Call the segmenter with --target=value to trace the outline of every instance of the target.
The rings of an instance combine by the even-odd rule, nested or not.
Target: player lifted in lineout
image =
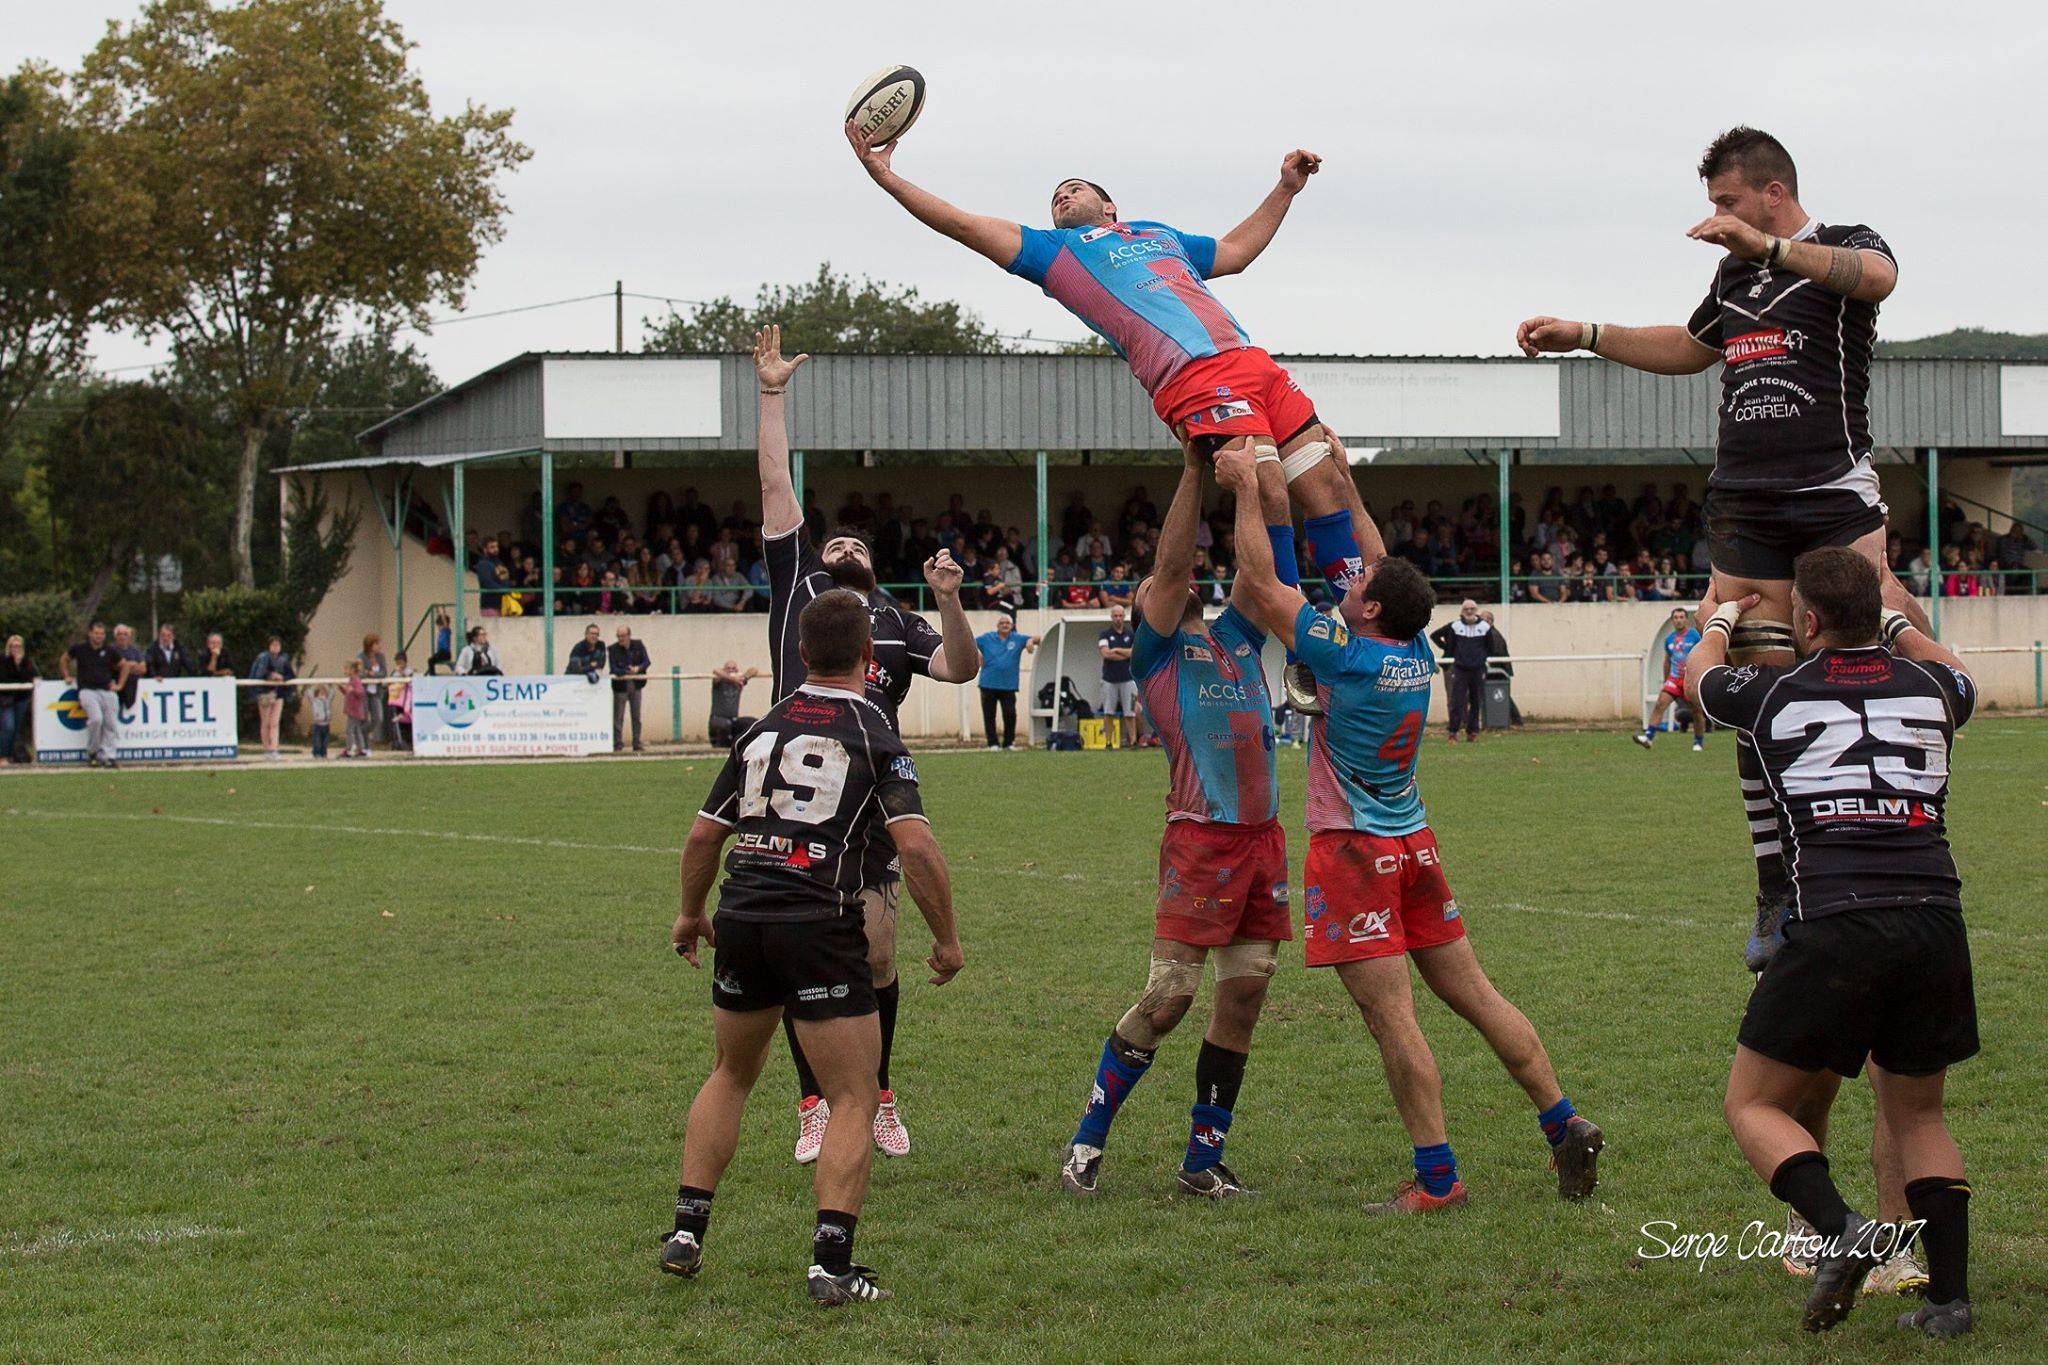
[[[785,392],[807,355],[783,358],[779,325],[757,333],[754,355],[760,391],[757,460],[761,491],[764,551],[770,582],[768,625],[775,701],[784,700],[806,680],[806,665],[798,647],[798,620],[806,604],[838,586],[857,592],[870,608],[872,648],[866,674],[866,694],[894,731],[899,706],[915,673],[955,684],[973,680],[980,668],[980,653],[958,597],[963,573],[943,549],[922,568],[941,616],[943,634],[878,590],[866,534],[852,527],[832,530],[821,549],[812,547],[790,473]],[[869,844],[860,900],[880,1019],[879,1100],[873,1140],[889,1156],[907,1156],[911,1145],[889,1080],[899,998],[895,950],[901,876],[894,849],[884,840]],[[790,1016],[783,1021],[800,1088],[795,1159],[804,1165],[818,1159],[831,1109]]]
[[[1307,812],[1310,844],[1302,883],[1306,965],[1334,966],[1379,1046],[1396,1107],[1412,1141],[1415,1176],[1369,1213],[1418,1213],[1461,1206],[1467,1199],[1444,1123],[1441,1076],[1416,1019],[1407,958],[1435,994],[1478,1031],[1535,1105],[1564,1199],[1582,1199],[1595,1188],[1603,1134],[1563,1094],[1546,1050],[1529,1020],[1492,985],[1473,952],[1418,791],[1416,770],[1436,662],[1425,635],[1435,596],[1426,578],[1405,560],[1387,558],[1367,565],[1339,601],[1336,618],[1318,614],[1276,571],[1275,551],[1292,529],[1261,523],[1262,510],[1281,496],[1277,476],[1243,452],[1225,452],[1216,458],[1217,480],[1236,495],[1237,602],[1258,626],[1292,645],[1314,676],[1323,704],[1309,731]]]
[[[850,121],[845,134],[871,178],[920,222],[1037,285],[1110,344],[1150,395],[1156,412],[1178,439],[1210,458],[1220,449],[1242,447],[1278,456],[1292,498],[1301,508],[1314,562],[1338,597],[1362,567],[1361,546],[1376,536],[1339,447],[1298,385],[1266,352],[1252,345],[1244,329],[1208,289],[1207,280],[1244,271],[1263,253],[1285,218],[1293,198],[1320,168],[1320,157],[1299,148],[1284,157],[1279,181],[1250,216],[1220,239],[1185,232],[1154,221],[1124,221],[1104,187],[1078,177],[1062,181],[1052,189],[1050,231],[964,211],[902,178],[892,167],[893,144],[876,146]],[[1317,705],[1311,680],[1291,660],[1286,679],[1289,702],[1307,713]]]
[[[1272,706],[1263,671],[1264,636],[1234,605],[1206,624],[1200,595],[1191,589],[1204,460],[1190,443],[1182,474],[1160,534],[1153,573],[1139,585],[1134,600],[1138,615],[1130,665],[1169,760],[1170,775],[1150,966],[1143,993],[1113,1029],[1103,1048],[1089,1098],[1062,1170],[1063,1186],[1076,1194],[1094,1194],[1109,1130],[1116,1113],[1193,1001],[1206,958],[1215,960],[1215,1007],[1196,1061],[1196,1093],[1186,1154],[1176,1179],[1179,1191],[1220,1199],[1247,1192],[1222,1157],[1253,1034],[1277,960],[1276,944],[1291,937],[1284,832],[1279,824]]]
[[[1683,607],[1673,609],[1663,645],[1665,656],[1665,673],[1648,725],[1633,738],[1645,749],[1652,747],[1657,729],[1667,711],[1684,696],[1684,679],[1686,662],[1691,650],[1700,641],[1700,632],[1692,626],[1689,612]],[[1705,716],[1699,708],[1692,706],[1693,750],[1700,753],[1704,750]]]

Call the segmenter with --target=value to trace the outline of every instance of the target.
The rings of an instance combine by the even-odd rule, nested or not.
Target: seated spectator
[[[1394,557],[1406,560],[1427,575],[1431,570],[1431,557],[1428,530],[1416,525],[1407,540],[1396,545],[1390,552]]]
[[[1091,520],[1088,528],[1075,544],[1074,549],[1077,558],[1083,561],[1094,559],[1107,560],[1114,552],[1114,548],[1108,536],[1102,529],[1099,523]]]
[[[770,594],[770,580],[765,558],[757,556],[748,563],[745,579],[752,589],[746,608],[751,611],[767,611]]]
[[[647,614],[659,611],[661,607],[658,572],[655,567],[653,554],[647,547],[641,546],[627,572],[626,582],[630,592],[630,610],[637,614]]]
[[[695,614],[709,613],[715,610],[712,600],[711,587],[711,567],[708,559],[698,558],[691,566],[690,572],[683,584],[683,611]]]
[[[1099,594],[1101,605],[1113,609],[1121,607],[1127,612],[1131,610],[1134,587],[1132,570],[1128,564],[1120,561],[1111,567],[1108,576],[1103,583]]]
[[[467,643],[456,661],[455,672],[460,675],[473,676],[487,676],[502,675],[502,669],[483,625],[470,627],[466,634]]]
[[[738,572],[734,557],[729,555],[720,559],[709,580],[714,590],[709,594],[714,609],[721,612],[739,612],[747,609],[749,598],[747,579]]]
[[[850,491],[845,502],[838,511],[838,524],[849,526],[866,531],[874,520],[874,511],[866,505],[860,492]]]
[[[1558,571],[1554,555],[1547,550],[1537,552],[1528,585],[1528,601],[1535,603],[1556,603],[1568,600],[1563,580]]]
[[[648,541],[655,544],[665,544],[672,532],[676,517],[676,509],[673,499],[666,490],[657,489],[648,496],[643,525]]]
[[[564,500],[557,506],[556,515],[558,532],[563,539],[580,538],[590,529],[593,518],[593,510],[583,498],[583,487],[578,481],[567,484]]]
[[[2003,590],[2008,594],[2038,592],[2038,585],[2033,575],[2029,573],[2029,555],[2036,548],[2019,521],[2013,520],[1995,542],[1995,561],[1998,568],[2004,572]]]
[[[597,613],[599,582],[588,560],[580,560],[575,565],[568,580],[568,587],[560,596],[567,605],[558,609],[572,615]]]

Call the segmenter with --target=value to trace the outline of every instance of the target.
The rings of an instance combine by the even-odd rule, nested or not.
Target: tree
[[[134,243],[143,273],[131,293],[145,325],[169,332],[183,367],[213,389],[229,414],[239,442],[231,555],[238,583],[254,585],[253,520],[266,438],[307,402],[317,383],[316,364],[345,321],[425,323],[428,304],[459,307],[485,246],[501,239],[506,208],[499,180],[531,154],[509,134],[511,113],[474,107],[438,119],[408,61],[409,44],[377,0],[255,0],[223,10],[204,0],[155,0],[134,25],[113,28],[86,60],[80,80],[83,109],[119,182],[140,187],[152,200],[145,231]]]
[[[427,360],[411,342],[398,342],[386,331],[349,336],[323,354],[312,367],[316,383],[310,405],[291,428],[286,463],[295,464],[354,457],[363,453],[355,438],[362,430],[441,391],[443,386]]]
[[[52,470],[47,501],[65,528],[65,542],[92,576],[77,608],[80,619],[90,619],[116,578],[141,556],[148,559],[180,550],[195,519],[195,507],[217,483],[218,472],[208,468],[210,449],[203,426],[189,408],[173,394],[147,383],[131,383],[98,390],[53,426],[47,438]]]
[[[706,353],[751,351],[755,332],[770,321],[782,325],[784,351],[918,354],[999,353],[1004,342],[973,313],[954,301],[925,302],[914,288],[834,274],[828,261],[820,266],[814,278],[789,285],[762,285],[751,305],[723,296],[660,320],[646,319],[651,329],[644,350]]]
[[[25,403],[54,378],[80,365],[89,329],[117,321],[122,235],[144,205],[139,195],[96,174],[84,132],[64,99],[56,73],[28,64],[0,83],[0,441]]]
[[[1947,357],[1951,358],[2024,359],[2048,358],[2048,335],[1990,331],[1973,327],[1964,327],[1921,338],[1877,342],[1876,351],[1880,357],[1893,358]]]

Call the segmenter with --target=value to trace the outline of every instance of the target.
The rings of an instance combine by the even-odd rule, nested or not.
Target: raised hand
[[[1568,352],[1579,348],[1584,330],[1581,322],[1546,316],[1531,317],[1520,324],[1516,333],[1516,343],[1525,355],[1532,357],[1544,352]]]
[[[848,120],[845,125],[846,136],[858,160],[871,176],[878,179],[891,170],[891,159],[895,145],[894,141],[877,146],[873,143],[869,135],[860,129],[854,121]]]
[[[1249,444],[1240,444],[1218,451],[1214,461],[1217,481],[1222,486],[1241,494],[1249,492],[1256,495],[1255,457]]]
[[[924,563],[923,572],[926,583],[940,598],[950,598],[958,593],[965,573],[947,550],[942,550]]]
[[[790,360],[784,360],[781,354],[779,325],[772,324],[757,332],[754,347],[754,360],[760,385],[764,389],[784,389],[796,370],[809,359],[808,354],[799,354]]]
[[[1732,255],[1745,260],[1761,260],[1769,246],[1768,235],[1731,215],[1717,214],[1704,220],[1688,230],[1687,237],[1721,247]]]
[[[1280,185],[1291,193],[1297,193],[1306,186],[1308,177],[1319,172],[1321,157],[1305,149],[1296,148],[1284,157],[1280,177]]]

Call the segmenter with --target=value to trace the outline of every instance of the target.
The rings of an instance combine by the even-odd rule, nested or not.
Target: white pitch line
[[[599,843],[488,833],[247,820],[230,818],[87,811],[51,811],[7,807],[5,816],[47,819],[142,823],[165,822],[202,826],[304,833],[331,833],[464,842],[573,851],[633,853],[677,857],[681,847]],[[1726,932],[1732,925],[1686,917],[1535,905],[1509,900],[1491,907],[1534,915]],[[1079,873],[1059,873],[1036,868],[983,867],[962,859],[955,870],[987,871],[996,876],[1074,882],[1096,880]],[[2020,943],[2048,942],[2048,935],[2004,932],[1972,925],[1970,936]],[[1147,878],[1128,878],[1129,885],[1152,885]]]
[[[31,1258],[58,1252],[117,1243],[126,1244],[163,1245],[171,1242],[240,1235],[240,1228],[224,1228],[207,1225],[183,1225],[171,1227],[128,1231],[107,1230],[79,1233],[64,1229],[45,1234],[31,1241],[0,1246],[0,1256]]]

